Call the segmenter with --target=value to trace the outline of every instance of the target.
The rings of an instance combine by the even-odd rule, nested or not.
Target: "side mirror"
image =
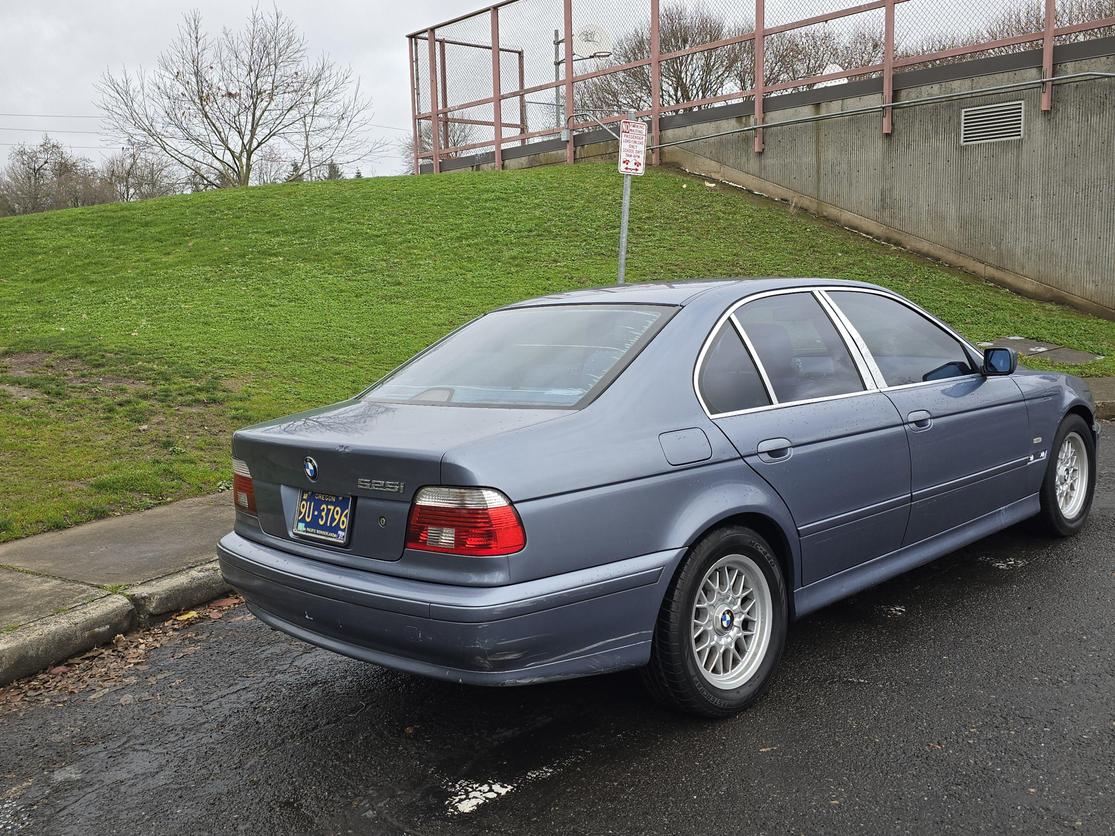
[[[1013,374],[1017,370],[1018,356],[1015,350],[1003,347],[993,347],[985,350],[982,372],[985,376],[1004,376]]]

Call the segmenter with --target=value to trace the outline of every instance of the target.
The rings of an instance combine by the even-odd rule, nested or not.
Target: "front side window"
[[[708,410],[713,415],[739,411],[770,404],[770,400],[756,366],[731,322],[724,322],[706,353],[698,375],[698,388]]]
[[[972,374],[977,371],[967,353],[956,339],[940,327],[904,304],[876,294],[844,291],[835,291],[828,294],[860,334],[889,387],[945,379]]]
[[[810,293],[793,293],[767,297],[745,304],[737,310],[735,315],[755,350],[779,402],[791,402],[853,393],[863,391],[865,386],[843,339],[817,300]]]
[[[667,321],[673,309],[667,306],[598,304],[594,305],[559,305],[501,310],[485,315],[441,341],[376,385],[364,396],[371,400],[393,402],[405,401],[470,406],[576,407],[592,398],[612,380]]]

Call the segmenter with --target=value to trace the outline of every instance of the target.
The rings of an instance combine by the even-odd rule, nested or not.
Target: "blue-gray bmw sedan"
[[[349,656],[417,674],[468,683],[511,685],[639,667],[656,697],[688,712],[721,717],[741,710],[763,693],[781,657],[789,621],[1025,519],[1052,535],[1070,536],[1084,526],[1094,494],[1098,429],[1089,388],[1073,376],[1018,369],[1015,353],[998,347],[979,352],[933,316],[888,290],[867,284],[826,280],[753,279],[641,285],[566,293],[515,304],[472,320],[349,401],[242,429],[233,436],[235,529],[218,544],[222,571],[259,618],[280,631]]]

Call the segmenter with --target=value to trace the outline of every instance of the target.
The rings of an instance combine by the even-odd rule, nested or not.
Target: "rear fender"
[[[771,542],[772,546],[779,554],[786,577],[787,590],[791,592],[801,586],[801,558],[799,536],[791,515],[783,500],[743,462],[737,460],[732,467],[711,469],[690,497],[672,520],[670,542],[691,546],[708,533],[724,524],[738,523],[746,525],[751,519],[780,534],[782,542]],[[769,538],[770,532],[762,532]]]

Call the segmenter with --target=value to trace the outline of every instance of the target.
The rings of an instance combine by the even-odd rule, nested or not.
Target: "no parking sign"
[[[620,132],[618,169],[619,173],[627,175],[642,175],[644,171],[647,140],[647,127],[644,122],[633,120],[623,120],[620,124]]]

